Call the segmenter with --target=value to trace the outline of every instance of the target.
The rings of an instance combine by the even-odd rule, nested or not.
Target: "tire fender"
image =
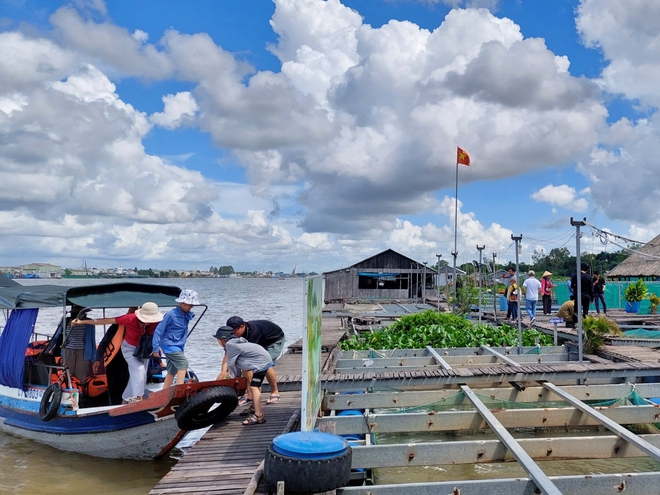
[[[267,450],[264,465],[264,478],[271,487],[275,487],[278,481],[284,481],[286,493],[312,494],[334,490],[347,485],[350,479],[352,456],[350,445],[343,453],[328,459],[306,459],[290,457],[277,453],[271,444]]]
[[[181,404],[177,409],[175,415],[179,428],[187,431],[199,429],[207,427],[220,421],[230,414],[238,406],[238,396],[233,388],[225,386],[220,386],[203,390],[192,397],[188,401]]]
[[[55,382],[47,387],[40,403],[39,416],[42,421],[51,421],[57,414],[62,401],[62,390],[60,382]]]

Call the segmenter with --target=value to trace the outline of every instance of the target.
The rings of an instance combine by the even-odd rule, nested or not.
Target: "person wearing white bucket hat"
[[[159,310],[158,305],[153,302],[146,302],[134,312],[116,317],[87,320],[73,320],[73,324],[111,325],[116,323],[125,329],[121,347],[121,352],[128,365],[129,381],[122,395],[123,401],[127,403],[138,401],[143,398],[146,383],[148,359],[139,358],[133,355],[143,333],[150,335],[154,333],[157,324],[165,317]]]
[[[173,385],[175,376],[178,384],[183,384],[188,367],[188,361],[184,354],[184,349],[188,335],[188,325],[195,315],[191,310],[194,306],[200,304],[197,292],[193,290],[187,289],[182,291],[176,301],[178,306],[169,311],[155,329],[153,340],[154,355],[161,349],[165,355],[167,362],[167,373],[163,385],[163,389]]]

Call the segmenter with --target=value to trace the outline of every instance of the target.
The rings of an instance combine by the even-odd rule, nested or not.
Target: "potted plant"
[[[649,294],[648,298],[650,302],[650,306],[649,313],[652,314],[657,314],[657,310],[659,305],[660,305],[660,297],[653,293],[652,293],[650,294]]]
[[[648,295],[648,289],[643,280],[640,277],[635,283],[627,286],[624,291],[624,299],[626,300],[625,311],[628,313],[638,313],[642,300],[646,299]]]

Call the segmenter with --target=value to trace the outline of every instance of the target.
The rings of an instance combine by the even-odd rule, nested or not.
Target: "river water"
[[[0,494],[100,494],[114,494],[131,495],[146,494],[172,467],[185,449],[190,447],[201,435],[200,431],[189,434],[167,458],[155,461],[106,460],[68,453],[0,432]],[[213,335],[218,326],[223,325],[230,316],[238,315],[246,319],[269,319],[282,327],[286,336],[286,346],[302,337],[304,286],[302,278],[270,279],[215,278],[211,279],[160,279],[120,280],[127,281],[173,285],[183,289],[193,289],[199,293],[201,302],[209,307],[187,342],[185,353],[200,380],[214,379],[219,371],[222,353]],[[37,321],[37,331],[52,334],[61,315],[61,310],[42,310]],[[24,285],[46,284],[75,286],[113,282],[107,280],[77,279],[56,280],[19,280]],[[97,310],[89,314],[98,319],[103,315]],[[102,327],[99,327],[97,342],[102,334]],[[200,311],[198,307],[195,311],[199,316]]]

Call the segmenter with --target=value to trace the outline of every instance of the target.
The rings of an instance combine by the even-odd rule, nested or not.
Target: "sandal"
[[[246,396],[243,396],[239,398],[238,406],[244,406],[252,402],[252,399],[251,399]]]
[[[250,425],[261,424],[266,422],[266,420],[263,414],[259,416],[255,415],[256,414],[251,414],[247,419],[242,422],[243,425]]]
[[[273,404],[279,402],[281,398],[279,394],[271,394],[267,401],[266,400],[266,404]]]
[[[254,414],[255,412],[253,405],[250,405],[242,410],[239,414],[243,416]]]

